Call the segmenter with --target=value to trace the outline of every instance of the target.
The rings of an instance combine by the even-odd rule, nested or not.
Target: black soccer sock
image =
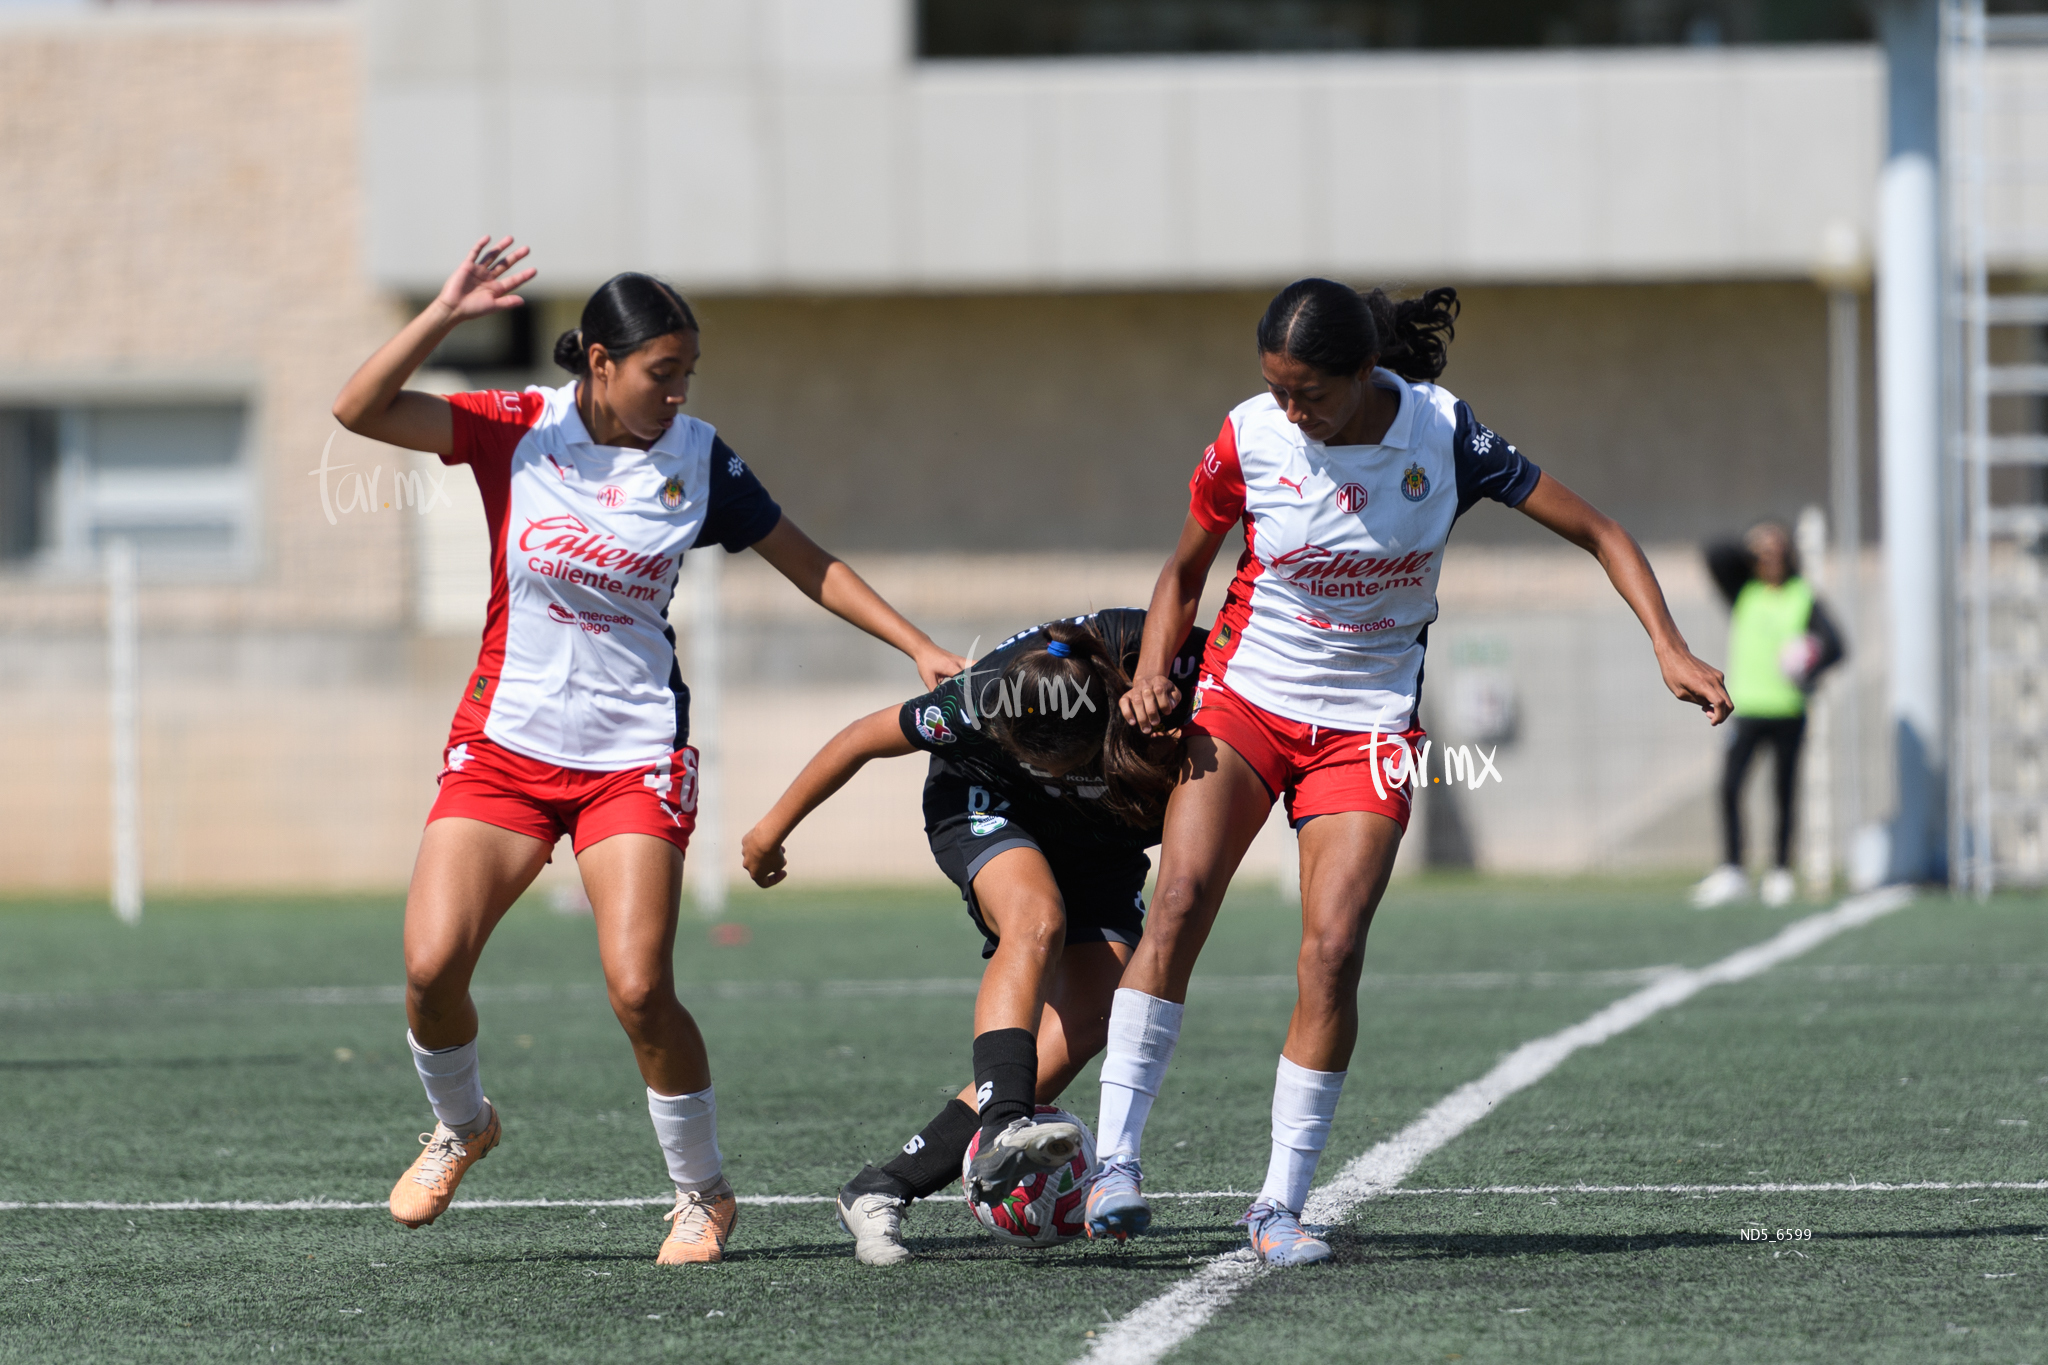
[[[974,1038],[973,1054],[981,1130],[986,1142],[1015,1119],[1030,1116],[1034,1111],[1036,1084],[1036,1039],[1029,1030],[1016,1028],[992,1030]]]
[[[955,1098],[882,1167],[867,1166],[846,1188],[853,1194],[884,1193],[905,1200],[926,1198],[960,1178],[965,1153],[980,1123],[972,1107]]]

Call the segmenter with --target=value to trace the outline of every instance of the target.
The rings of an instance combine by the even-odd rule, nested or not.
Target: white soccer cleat
[[[1691,904],[1698,909],[1713,908],[1744,899],[1749,893],[1748,879],[1742,869],[1734,865],[1723,864],[1694,886],[1691,895]]]
[[[1031,1173],[1053,1169],[1071,1160],[1082,1148],[1083,1131],[1072,1122],[1021,1117],[1014,1120],[971,1158],[965,1178],[971,1192],[984,1200],[997,1200]]]
[[[873,1193],[850,1196],[843,1191],[836,1202],[840,1227],[854,1237],[856,1259],[861,1265],[890,1266],[905,1263],[915,1258],[902,1242],[901,1221],[908,1205],[885,1194]]]
[[[1760,898],[1766,906],[1778,907],[1791,903],[1796,893],[1796,883],[1793,874],[1786,868],[1777,868],[1766,875],[1761,883]]]

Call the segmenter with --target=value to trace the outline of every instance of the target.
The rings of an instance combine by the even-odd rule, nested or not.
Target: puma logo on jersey
[[[1290,479],[1284,476],[1278,476],[1276,481],[1292,490],[1300,500],[1304,495],[1303,490],[1304,480],[1298,481]]]

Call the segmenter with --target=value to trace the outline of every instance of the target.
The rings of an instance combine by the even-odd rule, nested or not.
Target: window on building
[[[216,571],[244,567],[254,556],[256,522],[254,489],[246,450],[247,410],[242,402],[218,402],[148,405],[97,404],[54,407],[0,407],[0,557],[12,565],[60,571],[90,571],[108,540],[122,536],[133,542],[146,569]]]
[[[918,0],[918,49],[925,58],[1000,58],[1219,52],[1294,52],[1393,49],[1506,49],[1557,46],[1678,45],[1871,41],[1873,32],[1866,0],[1009,0],[999,5],[982,0]]]
[[[496,312],[458,324],[426,362],[429,368],[457,370],[471,375],[484,374],[522,373],[536,367],[538,360],[536,348],[535,305],[530,301],[526,306]]]

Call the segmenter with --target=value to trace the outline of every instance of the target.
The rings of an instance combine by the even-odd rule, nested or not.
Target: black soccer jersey
[[[1044,625],[1012,635],[967,669],[930,692],[905,703],[898,714],[901,731],[912,745],[932,754],[930,781],[950,777],[989,790],[991,815],[999,809],[1044,840],[1107,844],[1143,849],[1159,842],[1160,829],[1140,829],[1124,823],[1100,804],[1107,788],[1096,766],[1056,778],[1026,766],[1009,755],[986,728],[985,719],[1017,707],[1037,706],[1041,699],[1014,693],[1002,681],[1005,668],[1016,656],[1042,646]],[[1146,611],[1124,607],[1070,619],[1092,628],[1128,672],[1137,666]],[[1171,664],[1171,678],[1182,694],[1169,723],[1175,727],[1186,721],[1208,632],[1198,627],[1190,632]],[[1092,711],[1106,722],[1107,698],[1082,695],[1053,698],[1070,716]]]

